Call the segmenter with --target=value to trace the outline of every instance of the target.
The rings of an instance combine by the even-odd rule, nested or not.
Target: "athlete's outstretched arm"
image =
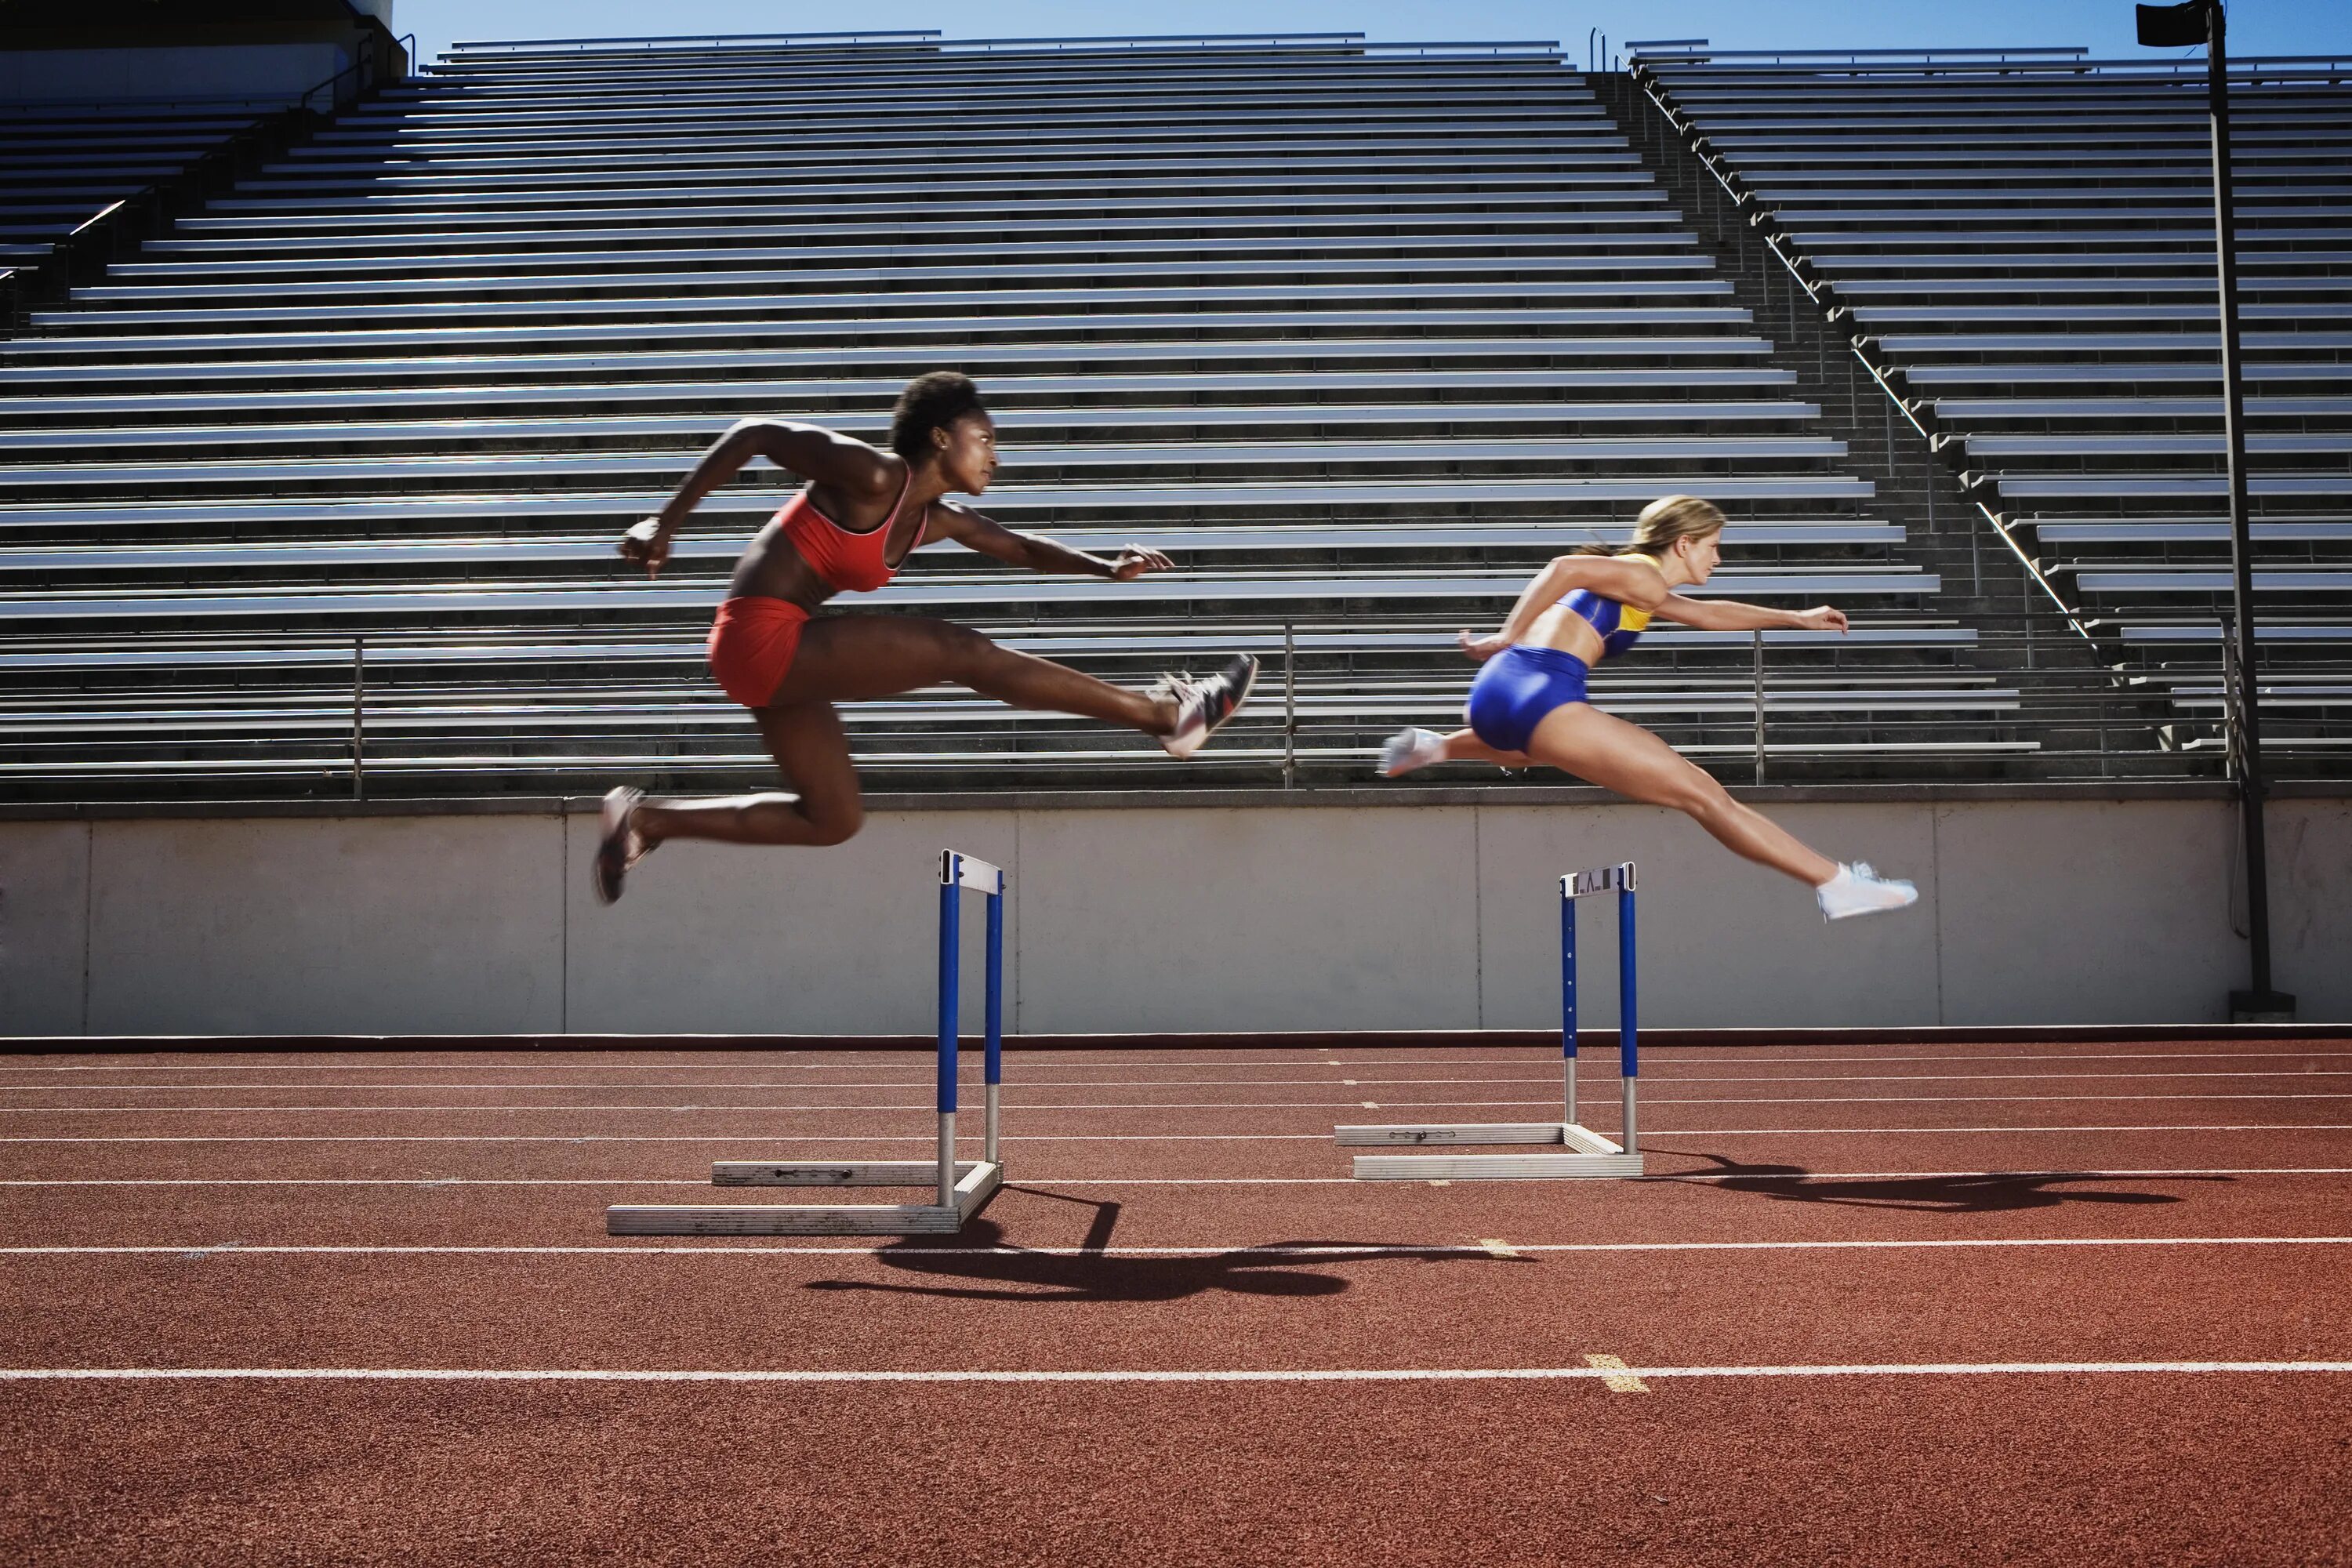
[[[1465,631],[1459,635],[1465,653],[1481,661],[1526,638],[1540,617],[1569,594],[1581,587],[1637,608],[1654,611],[1669,595],[1659,570],[1648,563],[1588,554],[1570,554],[1554,558],[1524,589],[1498,634],[1482,637]]]
[[[1159,551],[1132,543],[1123,548],[1118,559],[1108,560],[1045,538],[1007,529],[983,514],[960,503],[944,501],[935,504],[930,514],[933,536],[950,538],[974,551],[1031,571],[1048,574],[1074,574],[1129,582],[1149,571],[1172,570],[1173,561]]]
[[[1833,630],[1843,633],[1849,628],[1846,616],[1832,606],[1822,605],[1801,611],[1787,611],[1731,600],[1699,600],[1671,593],[1651,611],[1654,616],[1705,630],[1752,630],[1773,629]]]
[[[818,484],[865,497],[887,499],[898,482],[883,455],[866,443],[813,425],[751,417],[735,424],[707,450],[656,516],[642,521],[626,531],[619,547],[623,556],[656,575],[669,555],[669,542],[698,502],[759,456]]]

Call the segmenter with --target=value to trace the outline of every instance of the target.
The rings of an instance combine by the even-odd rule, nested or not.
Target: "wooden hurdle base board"
[[[959,1162],[953,1205],[614,1205],[607,1209],[607,1234],[666,1236],[839,1235],[953,1235],[985,1206],[1003,1183],[1003,1166],[995,1162]],[[939,1168],[931,1162],[789,1163],[728,1162],[713,1165],[715,1185],[932,1186]]]
[[[1357,1155],[1352,1174],[1359,1180],[1505,1180],[1620,1178],[1643,1174],[1643,1155],[1576,1123],[1518,1123],[1515,1124],[1360,1125],[1337,1127],[1335,1142],[1341,1147],[1410,1145],[1417,1147],[1511,1144],[1538,1144],[1562,1146],[1559,1153]]]

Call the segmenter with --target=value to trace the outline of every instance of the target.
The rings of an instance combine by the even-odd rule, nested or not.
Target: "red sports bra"
[[[905,557],[895,566],[884,558],[887,540],[904,505],[912,481],[911,467],[897,503],[885,521],[864,532],[846,530],[826,516],[814,504],[808,488],[796,494],[774,517],[784,535],[819,576],[837,591],[871,592],[885,586],[903,565]],[[922,546],[928,527],[928,515],[906,553]]]

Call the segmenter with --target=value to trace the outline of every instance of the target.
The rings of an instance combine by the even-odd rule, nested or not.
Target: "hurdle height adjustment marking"
[[[1638,1004],[1634,863],[1626,862],[1559,878],[1564,1116],[1559,1123],[1372,1125],[1339,1126],[1335,1135],[1339,1146],[1545,1144],[1564,1146],[1561,1153],[1493,1155],[1357,1155],[1353,1175],[1366,1180],[1559,1179],[1635,1176],[1643,1171],[1637,1133]],[[1578,1083],[1577,900],[1612,891],[1619,896],[1620,1038],[1622,1144],[1580,1125],[1577,1117]]]
[[[1001,868],[950,849],[940,858],[937,1074],[937,1150],[935,1162],[902,1161],[808,1163],[715,1162],[713,1185],[862,1186],[937,1186],[934,1203],[900,1205],[614,1205],[607,1209],[608,1235],[899,1235],[955,1233],[985,1205],[1003,1182],[1000,1141],[1002,1068],[1003,913],[1006,878]],[[958,1108],[961,894],[967,889],[987,895],[983,1158],[959,1163],[954,1155]]]

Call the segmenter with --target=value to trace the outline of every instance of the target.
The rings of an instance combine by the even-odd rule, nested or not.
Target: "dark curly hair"
[[[891,448],[910,464],[919,462],[931,452],[930,431],[950,427],[962,417],[985,412],[978,388],[970,377],[954,371],[934,371],[913,378],[901,392],[894,410],[890,437]]]

